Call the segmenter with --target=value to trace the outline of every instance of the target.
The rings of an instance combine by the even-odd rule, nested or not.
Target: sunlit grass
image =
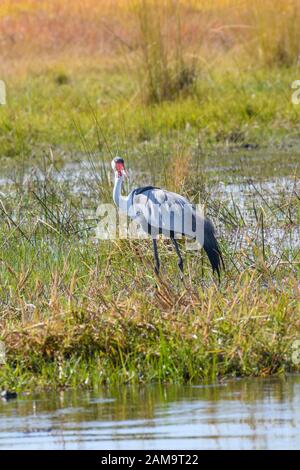
[[[81,139],[78,130],[79,126],[90,146],[96,148],[97,144],[97,133],[93,121],[95,112],[106,135],[116,136],[113,151],[127,151],[159,136],[166,141],[174,141],[174,133],[182,133],[181,141],[189,147],[199,137],[203,146],[226,145],[232,146],[283,144],[294,139],[299,132],[299,116],[300,108],[291,103],[291,70],[274,70],[270,72],[262,70],[254,74],[229,72],[225,75],[221,72],[211,74],[209,80],[200,80],[194,84],[193,96],[182,96],[174,101],[166,101],[159,105],[143,106],[137,98],[133,99],[137,84],[130,80],[130,76],[118,69],[107,71],[96,65],[87,72],[85,66],[74,69],[61,65],[49,68],[40,73],[30,74],[24,81],[12,80],[7,86],[8,105],[1,108],[0,121],[1,128],[0,141],[1,156],[28,159],[38,158],[51,147],[59,149],[62,154],[67,154],[73,158],[82,151]]]
[[[99,58],[122,51],[130,56],[142,48],[148,57],[153,56],[151,61],[154,74],[157,67],[161,68],[167,65],[169,54],[176,60],[178,65],[193,55],[202,60],[213,61],[218,57],[235,51],[237,59],[245,53],[251,65],[255,66],[258,61],[268,66],[296,64],[299,53],[299,0],[278,1],[268,0],[264,2],[246,0],[242,1],[166,0],[159,2],[155,0],[66,0],[39,1],[33,0],[2,0],[0,8],[0,20],[2,24],[1,36],[4,43],[3,57],[20,57],[20,52],[29,54],[38,52],[46,57],[52,54],[58,55],[66,50],[83,55],[98,51]],[[18,35],[18,30],[22,31],[22,35]]]

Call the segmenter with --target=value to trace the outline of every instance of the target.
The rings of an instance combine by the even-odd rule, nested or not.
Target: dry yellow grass
[[[52,55],[56,57],[64,53],[79,55],[96,55],[98,59],[121,52],[129,55],[138,50],[141,44],[139,16],[136,11],[155,11],[154,17],[159,23],[159,31],[165,46],[175,54],[178,43],[178,28],[182,45],[190,57],[195,56],[202,62],[211,62],[229,53],[241,51],[256,61],[259,57],[266,64],[280,63],[289,64],[297,61],[300,40],[299,15],[300,0],[279,1],[268,0],[264,2],[223,0],[213,1],[195,0],[191,1],[123,0],[52,0],[2,0],[0,7],[0,24],[1,62],[22,58],[25,53],[28,57],[35,58]]]
[[[150,286],[128,296],[128,292],[114,301],[107,296],[106,287],[97,281],[91,281],[87,288],[87,297],[76,300],[76,290],[71,284],[78,281],[75,274],[70,285],[70,294],[67,303],[57,295],[58,276],[53,278],[48,315],[42,319],[38,313],[23,314],[22,322],[5,323],[1,338],[5,342],[8,360],[19,364],[15,374],[10,373],[9,369],[2,371],[2,380],[21,390],[27,373],[31,372],[31,385],[38,384],[56,386],[84,385],[93,383],[120,381],[174,380],[181,381],[206,379],[229,375],[266,375],[299,369],[292,359],[293,345],[299,336],[299,311],[296,300],[290,291],[279,298],[276,289],[262,290],[257,283],[257,273],[253,272],[251,276],[244,274],[240,276],[234,287],[228,288],[226,296],[214,286],[201,292],[190,289],[177,294],[171,284],[159,281],[155,294]],[[296,279],[291,278],[287,287],[297,286]],[[62,380],[57,368],[65,369]]]

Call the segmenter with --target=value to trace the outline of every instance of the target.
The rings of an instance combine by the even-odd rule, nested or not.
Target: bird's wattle
[[[119,177],[123,175],[122,174],[124,170],[124,164],[121,162],[117,162],[115,165],[115,167]]]

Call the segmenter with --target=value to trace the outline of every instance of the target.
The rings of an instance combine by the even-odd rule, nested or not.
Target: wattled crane
[[[155,263],[155,271],[157,275],[159,274],[160,264],[157,245],[157,238],[160,233],[166,237],[170,238],[175,248],[178,258],[178,263],[180,270],[183,276],[183,260],[179,248],[177,240],[183,236],[197,241],[204,249],[212,266],[213,272],[217,272],[219,279],[221,270],[224,265],[219,245],[216,239],[214,227],[210,220],[205,217],[197,211],[195,206],[182,196],[153,186],[149,186],[137,188],[130,192],[128,196],[122,196],[122,186],[124,178],[127,174],[125,168],[124,159],[117,157],[111,161],[112,168],[115,174],[115,179],[113,193],[113,200],[121,212],[125,213],[138,224],[139,227],[152,238]]]

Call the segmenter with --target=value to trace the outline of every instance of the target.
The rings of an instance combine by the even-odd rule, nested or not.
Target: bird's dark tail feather
[[[204,228],[204,242],[203,247],[208,257],[212,267],[213,272],[217,272],[219,280],[220,282],[221,270],[225,270],[225,266],[220,248],[215,236],[215,231],[213,225],[209,219],[205,219]]]

